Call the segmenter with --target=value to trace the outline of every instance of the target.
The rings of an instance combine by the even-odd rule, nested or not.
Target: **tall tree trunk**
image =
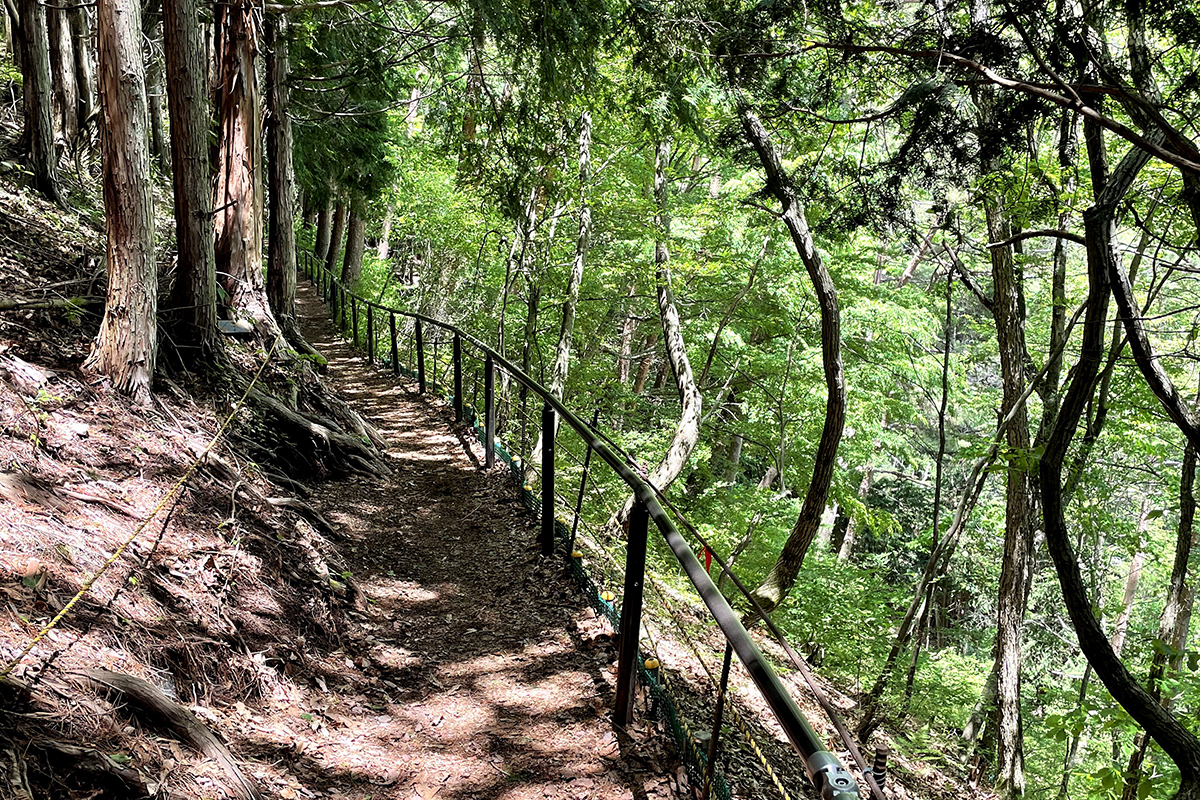
[[[332,228],[329,237],[329,242],[325,257],[325,265],[327,270],[332,273],[343,254],[343,238],[346,226],[348,213],[345,199],[339,196],[333,211]]]
[[[341,275],[342,282],[349,286],[355,286],[361,277],[365,245],[365,235],[366,221],[362,212],[363,200],[355,199],[351,204],[346,234],[346,243]]]
[[[68,15],[69,12],[55,5],[47,5],[48,38],[49,43],[54,102],[60,131],[65,142],[73,144],[78,136],[77,106],[77,89],[75,81],[74,60]]]
[[[314,257],[324,263],[329,250],[335,208],[332,193],[321,204],[318,212],[316,233],[314,247]]]
[[[670,159],[670,142],[661,138],[656,145],[655,152],[653,193],[655,202],[654,228],[655,240],[656,293],[667,359],[674,375],[681,406],[680,417],[666,453],[648,475],[649,482],[664,492],[681,474],[698,441],[702,414],[702,398],[695,381],[686,350],[681,323],[671,284],[669,240],[670,236],[667,172]],[[622,522],[627,518],[633,504],[632,496],[626,503],[620,515]]]
[[[632,299],[636,292],[636,278],[632,278],[626,294],[626,300],[622,308],[622,319],[618,358],[617,363],[617,380],[623,386],[629,383],[631,371],[631,361],[633,337],[637,326],[637,320],[632,310]]]
[[[54,144],[54,129],[52,109],[52,89],[46,11],[40,0],[19,0],[22,29],[22,52],[24,103],[24,137],[35,189],[52,202],[62,204],[57,174],[57,157]]]
[[[77,109],[76,116],[79,133],[84,133],[92,122],[95,111],[95,84],[89,44],[91,38],[89,21],[86,10],[82,5],[75,4],[67,11],[72,41],[73,66],[75,78]],[[81,142],[79,148],[86,149]]]
[[[294,223],[296,186],[293,159],[293,142],[290,111],[288,20],[283,14],[270,14],[266,16],[267,74],[267,148],[269,181],[267,292],[269,303],[284,332],[295,346],[302,342],[295,316],[295,301],[297,278],[297,259]]]
[[[156,357],[157,284],[153,244],[153,213],[147,139],[147,115],[143,66],[141,57],[139,6],[114,0],[97,1],[98,48],[100,67],[101,104],[104,122],[101,138],[104,167],[104,189],[108,275],[108,290],[103,322],[85,366],[108,376],[118,390],[132,395],[140,403],[149,404]]]
[[[1031,450],[1027,415],[1020,412],[1007,429],[1007,443],[1011,454],[1007,470],[1005,537],[997,610],[998,676],[997,685],[998,743],[996,789],[1001,798],[1022,797],[1025,790],[1023,735],[1020,701],[1021,683],[1021,638],[1027,599],[1027,584],[1033,552],[1033,537],[1028,458],[1020,457]],[[1024,391],[1024,317],[1021,289],[1010,246],[991,248],[993,280],[993,314],[996,323],[1003,387],[1001,413],[1006,414],[1017,406]],[[1011,228],[999,200],[990,196],[984,199],[989,241],[998,242],[1009,239]]]
[[[216,45],[220,79],[217,172],[215,212],[216,242],[215,251],[219,273],[225,273],[224,283],[234,308],[254,321],[265,339],[273,339],[279,330],[266,298],[262,266],[263,218],[263,193],[261,116],[262,112],[256,67],[260,40],[255,6],[248,0],[215,3]]]
[[[163,57],[151,41],[147,67],[147,84],[149,107],[149,117],[151,136],[151,156],[155,164],[163,170],[169,170],[169,154],[164,126],[163,111],[163,98],[165,94]],[[151,39],[156,37],[157,22],[148,33]]]
[[[1124,277],[1117,263],[1115,217],[1116,207],[1149,156],[1135,147],[1106,180],[1103,161],[1092,156],[1093,180],[1098,200],[1084,215],[1088,262],[1089,293],[1078,365],[1073,370],[1058,418],[1039,465],[1038,477],[1041,490],[1047,546],[1055,565],[1066,606],[1085,656],[1114,699],[1156,740],[1180,770],[1180,788],[1174,797],[1189,800],[1200,797],[1200,740],[1135,680],[1112,648],[1097,619],[1082,578],[1067,525],[1062,494],[1063,461],[1093,386],[1104,354],[1104,337],[1113,277]],[[1085,130],[1093,126],[1085,120]]]
[[[168,107],[171,130],[175,223],[179,263],[170,303],[175,324],[173,337],[188,362],[208,361],[217,348],[217,299],[208,139],[210,115],[207,87],[207,65],[200,24],[199,0],[163,0],[163,27],[166,70],[169,82]]]
[[[775,564],[753,595],[768,614],[786,597],[797,577],[808,549],[817,531],[826,504],[845,418],[846,398],[840,343],[840,320],[836,289],[816,250],[801,204],[797,197],[791,178],[784,170],[779,152],[756,115],[744,106],[740,111],[743,133],[754,148],[766,173],[767,188],[781,204],[783,220],[804,265],[820,306],[823,371],[827,394],[824,425],[815,456],[812,477],[798,518]]]
[[[579,151],[579,186],[580,216],[571,271],[568,278],[566,297],[563,304],[559,336],[549,383],[547,388],[556,399],[562,400],[569,369],[573,330],[580,289],[592,230],[592,218],[587,194],[590,176],[591,115],[585,110],[580,117]],[[541,463],[541,456],[544,444],[540,436],[530,457],[526,473],[527,483],[532,476],[528,473],[534,466]],[[554,428],[556,435],[560,422],[556,414]]]

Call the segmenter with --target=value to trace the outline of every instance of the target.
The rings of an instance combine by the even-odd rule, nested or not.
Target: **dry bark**
[[[269,193],[269,215],[267,289],[269,303],[281,327],[294,345],[302,341],[296,321],[295,306],[297,260],[294,221],[296,187],[293,159],[293,139],[289,110],[290,100],[287,19],[283,15],[271,14],[265,18],[267,53],[267,142]]]
[[[207,70],[200,23],[200,9],[197,0],[163,0],[163,32],[166,70],[169,84],[168,106],[171,134],[176,239],[179,255],[178,270],[170,302],[175,323],[173,337],[181,352],[191,361],[207,361],[217,350],[217,311],[216,268],[212,224],[212,196],[209,178],[208,130],[210,117],[205,83]]]
[[[117,390],[132,395],[139,403],[149,403],[157,351],[157,285],[153,243],[153,213],[149,159],[147,151],[147,114],[143,65],[141,57],[139,11],[136,7],[118,6],[115,0],[100,0],[97,6],[97,20],[101,105],[104,123],[100,132],[104,162],[104,191],[108,276],[107,302],[100,330],[85,366],[108,376]]]
[[[20,0],[24,111],[25,128],[23,133],[35,187],[41,194],[54,203],[62,203],[58,183],[52,108],[52,88],[46,8],[39,0]]]
[[[244,775],[226,746],[202,723],[191,713],[166,696],[154,685],[135,677],[102,669],[92,669],[76,674],[83,682],[120,693],[131,700],[207,757],[219,763],[226,773],[236,794],[245,800],[262,800],[262,796],[255,784]]]
[[[216,57],[219,68],[218,144],[215,213],[217,267],[234,309],[256,323],[261,336],[268,342],[276,337],[278,326],[266,297],[262,266],[263,216],[263,160],[262,113],[257,74],[260,35],[256,7],[247,0],[215,3]]]

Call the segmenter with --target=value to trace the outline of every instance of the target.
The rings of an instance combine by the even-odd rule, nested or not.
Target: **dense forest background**
[[[362,295],[455,323],[479,336],[609,431],[717,548],[830,679],[859,701],[853,720],[864,741],[883,723],[909,752],[963,767],[1005,797],[1200,797],[1199,654],[1191,634],[1198,324],[1200,8],[1189,3],[693,2],[462,3],[151,3],[99,0],[96,5],[7,3],[10,95],[22,100],[28,181],[51,201],[72,204],[59,171],[102,178],[108,245],[106,313],[88,365],[145,401],[158,374],[221,373],[242,389],[240,349],[217,337],[219,322],[252,331],[251,346],[318,365],[293,320],[297,251],[310,251]],[[316,404],[345,424],[333,445],[344,464],[370,467],[351,414],[303,380],[290,410],[257,398],[290,427],[314,426]],[[521,422],[530,413],[515,389],[503,386],[506,435],[535,471],[541,453]],[[154,185],[171,178],[174,224],[154,227]],[[616,484],[597,489],[613,498],[596,522],[621,508]]]

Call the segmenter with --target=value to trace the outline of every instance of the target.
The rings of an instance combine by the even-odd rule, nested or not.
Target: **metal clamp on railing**
[[[859,798],[858,786],[849,772],[834,755],[825,750],[808,757],[806,765],[814,785],[820,793],[822,800],[850,800]]]

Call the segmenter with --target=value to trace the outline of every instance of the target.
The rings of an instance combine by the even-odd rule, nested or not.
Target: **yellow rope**
[[[243,406],[251,391],[261,377],[282,337],[281,332],[270,347],[258,371],[233,409],[201,453],[197,456],[181,478],[177,481],[146,518],[94,574],[84,582],[79,590],[50,622],[44,626],[22,650],[0,670],[0,680],[7,679],[15,668],[51,630],[55,628],[90,590],[99,578],[115,563],[193,476],[209,453],[217,444]]]

